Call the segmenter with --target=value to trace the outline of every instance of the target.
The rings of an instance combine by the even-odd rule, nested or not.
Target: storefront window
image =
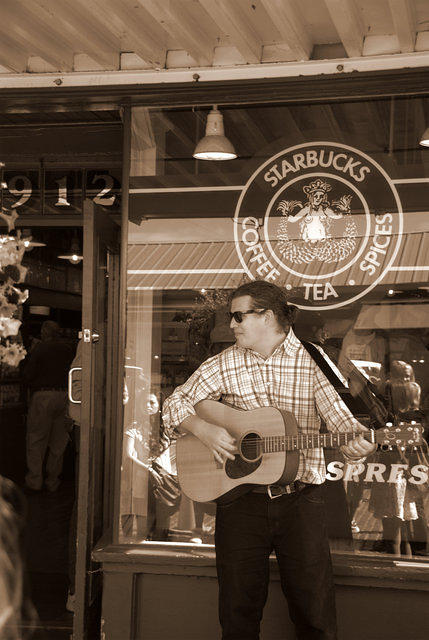
[[[195,371],[204,360],[233,344],[234,339],[228,320],[228,296],[240,283],[260,277],[286,288],[300,311],[294,329],[299,338],[319,345],[356,417],[372,430],[379,447],[375,454],[356,464],[347,463],[337,447],[326,446],[327,512],[332,549],[361,553],[424,557],[428,548],[428,498],[429,328],[428,245],[429,215],[427,211],[429,151],[418,146],[419,136],[429,118],[429,98],[419,97],[305,105],[276,104],[221,107],[226,133],[239,157],[228,162],[195,160],[191,154],[204,132],[209,109],[134,109],[127,270],[127,337],[124,400],[124,432],[120,497],[120,541],[157,541],[213,544],[215,503],[191,499],[182,492],[177,474],[176,441],[160,420],[164,400]]]

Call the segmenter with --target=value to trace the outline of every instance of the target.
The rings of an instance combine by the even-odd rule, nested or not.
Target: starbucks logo
[[[362,297],[381,281],[396,257],[401,241],[403,223],[401,203],[395,187],[384,169],[369,156],[349,146],[326,142],[301,145],[285,150],[273,157],[256,170],[245,186],[237,204],[234,227],[236,248],[243,267],[250,278],[262,278],[303,293],[298,305],[302,308],[326,309],[346,305]]]

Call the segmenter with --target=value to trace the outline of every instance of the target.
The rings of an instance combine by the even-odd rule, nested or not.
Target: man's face
[[[238,323],[233,317],[230,323],[230,327],[234,332],[237,345],[244,348],[250,348],[258,351],[258,346],[265,337],[267,329],[265,323],[265,313],[256,313],[244,315],[241,323]],[[251,296],[247,295],[232,300],[231,307],[231,312],[239,311],[244,312],[256,308]]]

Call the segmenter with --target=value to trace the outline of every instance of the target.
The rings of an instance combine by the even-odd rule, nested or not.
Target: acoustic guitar
[[[264,407],[248,411],[238,410],[218,402],[207,400],[196,405],[197,414],[207,422],[225,427],[235,439],[238,452],[233,460],[228,459],[222,464],[216,461],[211,451],[194,435],[187,434],[177,440],[177,468],[179,483],[183,493],[193,500],[199,502],[216,501],[221,504],[233,500],[257,485],[288,484],[295,479],[299,461],[299,451],[322,447],[337,447],[347,444],[357,436],[355,432],[298,434],[298,425],[293,414],[273,407]],[[388,448],[395,446],[403,449],[416,446],[422,443],[423,428],[418,424],[401,423],[397,426],[366,431],[362,435],[369,441]]]

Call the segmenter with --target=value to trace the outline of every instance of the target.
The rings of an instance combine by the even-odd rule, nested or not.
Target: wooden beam
[[[333,107],[330,105],[323,105],[323,104],[316,107],[310,107],[314,112],[316,122],[318,118],[321,125],[320,118],[321,114],[324,117],[329,129],[329,132],[332,137],[332,139],[341,142],[347,142],[344,130],[339,124],[333,110]]]
[[[134,145],[144,149],[144,148],[156,146],[156,141],[151,120],[151,114],[148,108],[144,107],[134,107],[131,112],[131,120],[132,140]]]
[[[190,157],[192,157],[192,153],[196,145],[196,142],[190,139],[182,129],[170,119],[165,111],[154,111],[153,116],[158,119],[161,124],[165,127],[165,131],[171,131],[174,135],[184,146],[190,153]]]
[[[28,54],[23,47],[18,46],[16,42],[10,38],[9,38],[7,34],[2,33],[0,40],[0,64],[14,72],[21,73],[26,71],[28,58]]]
[[[74,52],[85,53],[102,66],[112,69],[119,67],[120,45],[120,39],[116,37],[105,28],[102,23],[86,10],[86,2],[81,0],[74,0],[70,2],[66,0],[33,0],[29,6],[30,10],[42,17],[53,29],[61,33],[62,38],[67,42]]]
[[[297,122],[289,106],[282,106],[273,108],[273,122],[277,123],[278,127],[287,132],[291,139],[296,139],[297,142],[304,142],[306,139],[302,129]]]
[[[172,2],[163,3],[158,0],[136,0],[136,2],[142,6],[169,34],[200,66],[211,66],[213,57],[214,43],[211,43],[207,32],[189,13],[184,12],[185,7]]]
[[[112,32],[121,39],[121,51],[126,49],[125,41],[131,47],[133,51],[154,68],[164,68],[166,53],[166,41],[167,35],[160,25],[156,24],[149,14],[143,14],[142,8],[134,2],[130,3],[126,0],[119,2],[115,0],[85,0],[85,12],[89,11],[102,23],[103,27]]]
[[[248,63],[260,63],[262,52],[262,42],[254,30],[250,22],[238,3],[230,0],[199,0],[199,2],[216,24],[226,35],[230,37],[230,44],[236,47],[244,59]]]
[[[395,33],[390,35],[366,35],[362,55],[365,56],[390,56],[399,55],[399,41]]]
[[[427,126],[427,122],[425,114],[423,102],[426,98],[419,98],[412,101],[414,105],[414,116],[413,120],[414,126],[414,140],[420,140],[421,136],[425,130]],[[423,147],[417,145],[413,152],[413,162],[417,164],[421,158],[421,152]]]
[[[389,5],[395,29],[396,34],[398,38],[400,51],[404,53],[413,52],[414,50],[416,39],[416,17],[413,3],[409,0],[389,0]]]
[[[332,20],[340,38],[349,57],[358,57],[362,56],[364,36],[364,28],[360,14],[354,0],[324,0]]]
[[[260,0],[263,7],[270,18],[275,28],[280,32],[281,38],[281,42],[285,43],[293,52],[296,60],[309,60],[312,50],[313,44],[307,33],[304,23],[296,8],[296,4],[294,4],[289,0]]]
[[[268,143],[267,139],[262,129],[257,125],[252,116],[252,110],[247,111],[243,108],[241,109],[232,109],[228,110],[228,118],[230,122],[234,124],[234,128],[237,134],[241,130],[242,134],[241,138],[251,150],[252,154],[266,147]],[[239,149],[242,154],[244,149]]]
[[[52,30],[42,18],[31,10],[32,5],[14,0],[1,0],[1,11],[0,32],[14,40],[28,55],[35,55],[42,58],[56,69],[67,71],[73,71],[73,50],[65,46],[61,34]]]
[[[360,123],[361,126],[367,126],[369,125],[364,123],[370,123],[371,129],[368,136],[374,143],[377,146],[382,149],[386,148],[388,144],[390,129],[388,116],[384,111],[386,104],[382,101],[363,101],[360,105],[359,113],[361,114],[361,122],[357,122],[356,116],[352,121],[357,131]]]
[[[149,110],[145,107],[136,107],[131,110],[131,162],[130,175],[135,176],[156,175],[157,171],[157,144],[152,124]]]

